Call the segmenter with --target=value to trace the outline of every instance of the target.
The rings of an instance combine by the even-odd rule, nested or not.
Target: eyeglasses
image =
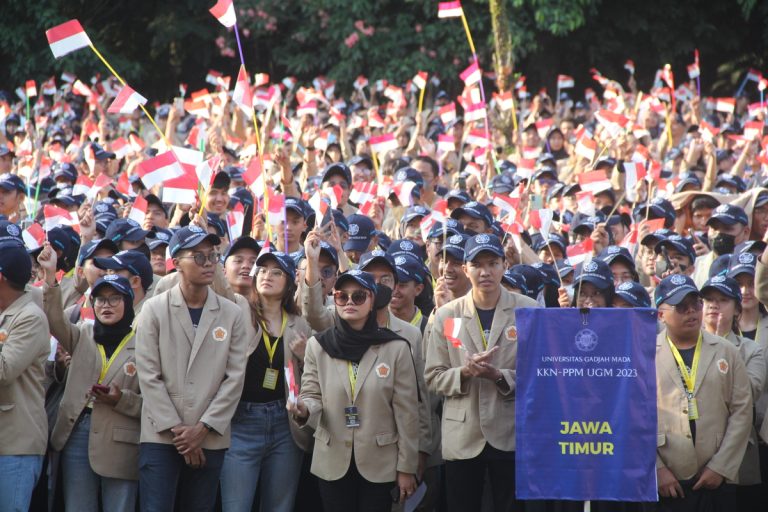
[[[352,293],[351,295],[343,291],[338,290],[334,292],[334,301],[337,306],[346,306],[351,298],[353,304],[358,306],[364,304],[368,297],[368,292],[364,290],[358,290]]]
[[[217,252],[212,252],[206,255],[202,253],[194,253],[193,255],[185,256],[181,256],[177,258],[182,259],[193,259],[195,263],[199,266],[205,266],[206,262],[213,264],[220,260],[220,254]]]
[[[277,278],[283,277],[286,273],[284,271],[278,268],[258,267],[257,272],[258,276],[263,277],[269,275],[270,277]]]
[[[323,267],[320,272],[322,278],[325,279],[329,279],[335,276],[337,272],[336,268],[328,266],[329,267]]]
[[[123,300],[123,296],[119,295],[111,295],[109,296],[98,296],[93,298],[94,306],[98,307],[102,307],[108,305],[111,307],[115,307],[119,305]]]

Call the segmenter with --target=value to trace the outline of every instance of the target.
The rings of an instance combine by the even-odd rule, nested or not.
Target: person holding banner
[[[494,510],[499,511],[520,510],[515,498],[515,364],[517,350],[517,332],[515,324],[515,309],[527,307],[539,307],[536,301],[504,289],[501,284],[504,269],[504,250],[498,238],[487,234],[477,234],[466,240],[463,270],[472,285],[470,293],[439,308],[435,314],[426,356],[425,378],[430,389],[444,397],[442,424],[442,451],[445,461],[448,511],[476,511],[481,509],[485,472],[489,471]]]
[[[680,274],[673,274],[662,279],[655,291],[654,301],[665,329],[658,335],[656,357],[658,410],[657,477],[660,499],[658,511],[719,510],[726,506],[722,494],[723,482],[736,482],[748,441],[752,420],[752,402],[750,380],[742,358],[735,346],[719,337],[702,330],[702,304],[701,294],[690,277]]]
[[[300,369],[303,365],[304,346],[312,331],[305,319],[300,316],[294,297],[296,291],[294,262],[290,256],[281,252],[265,252],[256,259],[256,277],[250,300],[253,317],[258,334],[249,340],[249,352],[243,391],[232,422],[232,444],[225,457],[221,475],[222,511],[248,511],[252,509],[255,495],[260,482],[260,505],[262,510],[291,512],[293,508],[302,465],[303,453],[311,445],[307,430],[302,431],[287,417],[286,402],[289,387],[286,383],[286,368],[291,367],[295,379],[300,379]]]

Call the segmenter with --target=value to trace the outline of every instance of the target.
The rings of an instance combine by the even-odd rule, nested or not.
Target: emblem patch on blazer
[[[507,340],[512,341],[516,340],[517,338],[517,333],[516,326],[509,326],[505,331],[505,336]]]
[[[125,375],[132,377],[136,375],[137,370],[134,362],[126,362],[123,368]]]
[[[227,337],[228,331],[224,328],[220,326],[213,329],[212,334],[213,339],[220,342],[224,341]]]
[[[376,366],[375,370],[377,377],[382,378],[386,378],[389,376],[390,372],[390,367],[388,364],[384,363],[380,363],[380,364]]]
[[[7,339],[9,334],[6,328],[0,328],[0,344],[3,344]]]
[[[717,366],[719,371],[723,374],[727,374],[729,369],[729,365],[727,361],[724,359],[719,359],[717,362]]]

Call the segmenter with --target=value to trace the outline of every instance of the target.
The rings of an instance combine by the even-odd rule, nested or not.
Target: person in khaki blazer
[[[177,488],[183,510],[210,510],[214,506],[224,452],[230,445],[230,423],[242,391],[248,341],[247,319],[238,305],[214,293],[210,288],[219,257],[215,249],[221,239],[207,233],[193,221],[191,225],[177,231],[171,239],[169,249],[179,276],[179,285],[147,300],[137,321],[136,344],[137,367],[143,399],[140,453],[140,500],[142,510],[173,510]],[[168,485],[169,480],[178,482],[178,486]]]
[[[33,490],[41,471],[48,437],[47,419],[44,404],[45,362],[51,351],[48,322],[42,310],[36,305],[33,295],[24,289],[31,276],[31,260],[24,247],[19,242],[2,242],[0,248],[0,511],[28,510]],[[10,235],[21,232],[11,223],[7,228]]]
[[[442,424],[442,454],[446,462],[446,477],[445,482],[450,510],[480,510],[485,470],[489,470],[495,510],[508,510],[515,507],[514,481],[515,419],[515,372],[517,349],[517,334],[515,326],[515,312],[517,308],[538,307],[536,301],[504,289],[501,285],[504,268],[504,251],[497,237],[481,233],[466,240],[464,270],[473,285],[470,293],[439,308],[435,314],[427,349],[425,375],[427,384],[431,390],[444,397]],[[480,318],[478,309],[493,315],[489,325]]]
[[[320,478],[320,489],[325,510],[389,510],[392,504],[390,491],[397,481],[401,502],[412,494],[416,486],[415,475],[418,464],[418,389],[412,356],[406,341],[390,330],[378,327],[373,308],[374,296],[378,289],[371,274],[353,269],[339,277],[336,284],[338,317],[334,320],[334,327],[310,339],[307,345],[300,397],[295,404],[288,403],[294,418],[304,428],[313,428],[315,440],[311,471]]]
[[[65,509],[87,512],[99,510],[99,496],[107,510],[132,512],[135,508],[137,490],[141,400],[134,354],[134,333],[131,327],[134,317],[132,306],[133,294],[129,280],[119,276],[104,276],[94,283],[91,298],[101,338],[95,337],[93,324],[82,322],[76,325],[65,318],[61,287],[55,282],[56,255],[47,242],[37,259],[44,273],[44,309],[50,323],[51,333],[72,357],[64,393],[51,436],[51,447],[61,455]],[[95,384],[106,386],[109,392],[85,392]],[[112,304],[113,296],[121,303]],[[110,344],[109,353],[104,349]]]
[[[752,401],[749,377],[738,349],[728,341],[702,330],[702,305],[699,291],[690,277],[676,274],[663,278],[655,290],[655,302],[665,329],[657,336],[656,367],[658,420],[657,471],[661,510],[686,510],[707,502],[717,510],[722,498],[721,487],[724,481],[736,482],[747,444],[752,423]],[[696,350],[701,351],[690,401],[673,348],[688,368],[692,368]]]

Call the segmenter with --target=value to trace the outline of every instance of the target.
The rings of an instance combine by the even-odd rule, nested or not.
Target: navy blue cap
[[[95,160],[102,160],[113,159],[116,157],[115,153],[106,151],[102,146],[96,143],[91,143],[91,147],[93,151]]]
[[[694,282],[690,277],[682,274],[672,274],[662,279],[656,288],[654,298],[654,302],[657,307],[663,303],[665,303],[673,306],[678,304],[688,295],[692,293],[699,296],[699,291]]]
[[[527,295],[528,291],[524,278],[521,273],[515,272],[512,268],[508,268],[504,273],[502,277],[502,282],[513,288],[520,290],[522,294]]]
[[[366,251],[370,244],[372,237],[376,235],[377,231],[373,222],[370,218],[359,214],[353,214],[348,217],[349,224],[348,233],[348,239],[343,246],[344,251],[355,251],[362,252]]]
[[[19,226],[11,222],[4,217],[0,221],[0,244],[16,244],[24,247],[24,241],[22,237],[22,232]]]
[[[121,251],[111,257],[103,258],[105,257],[94,258],[93,262],[96,267],[105,270],[128,270],[132,275],[140,277],[142,286],[145,291],[153,284],[153,273],[151,264],[147,257],[142,252],[135,250],[127,250]]]
[[[501,173],[503,174],[498,174],[492,178],[489,184],[489,188],[495,193],[502,194],[507,194],[514,189],[514,181],[512,175],[505,173]]]
[[[415,169],[411,167],[405,167],[396,171],[393,177],[393,183],[395,184],[402,183],[406,181],[410,181],[417,184],[417,186],[423,186],[424,182],[423,178],[419,172]],[[414,191],[416,190],[414,187]]]
[[[574,284],[578,285],[582,282],[586,282],[595,285],[598,289],[603,290],[613,287],[613,276],[609,266],[606,262],[598,258],[594,258],[582,266],[579,273],[574,280]]]
[[[444,250],[446,254],[454,258],[463,262],[465,257],[464,247],[468,236],[462,233],[458,233],[447,237],[446,242],[440,252],[441,255]]]
[[[486,222],[489,227],[493,224],[493,217],[486,205],[476,201],[471,201],[453,210],[450,217],[458,220],[463,215],[467,215],[473,218],[480,219]]]
[[[398,282],[406,282],[415,281],[420,284],[424,282],[425,278],[423,270],[424,264],[416,257],[409,254],[403,254],[394,257],[395,268],[397,273]]]
[[[581,214],[576,214],[572,220],[570,226],[570,232],[576,233],[577,231],[586,229],[590,232],[594,230],[599,223],[605,222],[605,216],[601,212],[597,212],[594,216],[588,216]]]
[[[244,187],[239,187],[230,194],[230,200],[229,207],[230,209],[234,208],[237,203],[241,203],[244,207],[248,206],[253,205],[254,202],[252,194]]]
[[[525,285],[524,294],[532,299],[536,299],[538,295],[543,289],[545,285],[542,273],[530,265],[522,264],[511,266],[511,273],[521,278]]]
[[[208,241],[214,245],[220,245],[221,239],[216,235],[207,233],[203,228],[195,225],[191,225],[182,228],[175,232],[169,244],[171,258],[174,257],[180,250],[193,248],[205,241]]]
[[[504,250],[499,239],[496,236],[483,233],[469,237],[469,238],[465,243],[465,262],[471,262],[482,252],[489,252],[494,255],[503,259],[505,255]]]
[[[244,169],[241,167],[232,165],[224,167],[224,171],[228,174],[231,180],[235,180],[242,181],[243,177]]]
[[[548,165],[544,165],[534,172],[532,176],[531,180],[534,181],[547,175],[552,179],[556,181],[558,180],[558,174],[556,168]]]
[[[337,209],[333,209],[332,212],[333,220],[336,227],[347,233],[349,232],[350,226],[349,220],[344,216],[343,212]]]
[[[735,254],[730,258],[730,262],[727,274],[727,277],[734,278],[740,274],[745,273],[754,276],[756,272],[757,256],[749,252],[742,252],[744,253]]]
[[[406,224],[412,220],[418,218],[422,218],[430,214],[430,210],[423,206],[419,205],[415,205],[407,208],[401,221],[401,223]]]
[[[147,240],[147,244],[150,250],[153,250],[159,247],[164,246],[168,246],[173,235],[172,230],[154,227],[153,229],[155,237]]]
[[[675,192],[677,193],[682,192],[685,187],[691,185],[699,190],[702,188],[702,184],[699,178],[693,173],[688,172],[680,174],[680,180],[675,187]]]
[[[392,271],[393,275],[397,277],[397,270],[394,257],[386,252],[378,249],[363,254],[360,258],[358,267],[360,270],[364,270],[370,265],[377,263],[382,263],[388,266]]]
[[[18,285],[24,285],[30,281],[32,267],[31,258],[23,246],[12,241],[10,242],[0,243],[0,273],[9,281]]]
[[[272,251],[270,252],[266,252],[259,255],[256,261],[256,266],[262,266],[265,261],[270,260],[275,261],[278,265],[288,276],[290,280],[295,280],[296,276],[296,270],[295,263],[292,257],[284,252],[276,251]]]
[[[135,220],[128,218],[120,218],[113,221],[108,227],[105,234],[105,238],[110,238],[113,242],[118,243],[124,240],[137,242],[142,240],[152,233],[151,231],[145,230]]]
[[[641,241],[641,245],[646,245],[652,242],[656,242],[657,243],[662,240],[671,235],[676,234],[672,229],[662,228],[646,235]]]
[[[357,269],[353,269],[343,273],[337,279],[334,288],[338,291],[347,281],[352,281],[369,290],[375,295],[377,291],[377,287],[374,276],[367,272]]]
[[[731,260],[731,254],[725,254],[716,257],[712,262],[709,268],[708,277],[713,277],[719,275],[726,275],[730,266]]]
[[[446,236],[450,237],[450,236],[458,234],[463,234],[464,232],[463,226],[456,219],[448,218],[445,221],[445,229],[442,222],[436,222],[432,227],[427,236],[428,239],[437,238],[442,238],[445,230],[446,232]]]
[[[213,227],[216,231],[216,233],[219,237],[223,237],[227,231],[227,227],[225,221],[218,215],[212,212],[207,212],[206,217],[207,223],[209,227]]]
[[[539,272],[545,285],[559,285],[560,281],[559,277],[558,272],[553,265],[548,264],[541,262],[537,262],[530,265]]]
[[[241,249],[248,249],[252,250],[258,254],[261,249],[260,244],[256,240],[249,236],[241,236],[233,242],[227,250],[224,256],[224,260],[225,260],[235,253]]]
[[[693,245],[693,241],[689,238],[683,237],[677,234],[672,234],[658,242],[654,249],[657,254],[661,253],[661,249],[664,247],[672,248],[688,257],[692,264],[696,261],[696,253]]]
[[[471,201],[471,199],[466,191],[460,190],[450,190],[445,196],[446,201],[450,201],[452,199],[461,200],[463,203],[467,203]]]
[[[568,244],[565,238],[561,235],[557,233],[549,233],[546,239],[542,236],[533,246],[534,251],[539,252],[544,249],[549,245],[554,245],[558,246],[564,255],[566,251],[566,248]]]
[[[115,243],[108,239],[98,239],[96,240],[92,240],[85,244],[81,245],[78,256],[77,265],[82,266],[84,261],[92,257],[95,252],[99,249],[108,249],[114,254],[120,251]]]
[[[651,307],[651,301],[650,296],[645,288],[640,284],[634,281],[626,281],[618,285],[615,290],[616,296],[624,300],[634,307]]]
[[[109,274],[101,277],[95,282],[91,292],[91,297],[95,297],[97,292],[104,287],[110,287],[125,297],[129,297],[131,301],[134,299],[134,294],[129,282],[125,277],[114,274]]]
[[[77,179],[78,173],[74,165],[67,162],[62,163],[58,164],[54,173],[54,178],[63,178],[68,180],[74,183]]]
[[[723,173],[718,176],[715,182],[715,187],[732,187],[739,193],[746,191],[746,184],[743,179],[738,176],[735,176],[728,173]]]
[[[107,221],[107,219],[112,220],[117,219],[117,212],[114,206],[113,201],[96,201],[93,206],[93,212],[95,220],[102,220]]]
[[[542,152],[536,160],[537,164],[542,164],[545,162],[551,162],[555,164],[556,164],[556,159],[552,153],[548,152]]]
[[[301,217],[306,219],[307,213],[301,200],[301,199],[294,197],[286,197],[285,200],[285,205],[286,211],[290,209],[296,213],[298,213]]]
[[[611,157],[601,157],[594,163],[593,169],[607,168],[611,169],[616,166],[616,160]]]
[[[4,173],[0,175],[0,187],[8,191],[12,191],[15,190],[22,193],[27,194],[27,189],[26,185],[22,179],[18,176],[10,173]]]
[[[711,226],[714,221],[718,221],[726,225],[742,224],[746,226],[749,222],[747,215],[743,208],[732,204],[722,204],[715,208],[711,216],[706,223]]]
[[[714,290],[718,291],[727,296],[733,299],[739,304],[742,300],[742,294],[739,285],[734,278],[719,275],[709,278],[704,284],[701,289],[701,294],[704,295],[707,291]]]
[[[391,242],[387,250],[388,253],[394,257],[402,254],[408,255],[420,260],[425,260],[426,255],[422,246],[415,244],[412,240],[404,239],[399,239]]]
[[[764,205],[768,202],[768,191],[762,190],[764,191],[759,192],[756,199],[755,198],[754,208],[757,208]]]
[[[338,253],[335,247],[325,241],[320,241],[320,251],[326,253],[337,267],[339,264],[338,257]]]
[[[46,235],[47,240],[53,248],[61,251],[65,255],[70,251],[71,245],[70,235],[60,226],[56,226],[48,231]],[[28,252],[34,255],[39,254],[42,250],[42,246]]]
[[[734,254],[739,254],[745,252],[755,252],[761,255],[768,245],[765,241],[759,240],[748,240],[736,245],[734,250]]]
[[[564,278],[573,272],[574,272],[575,268],[570,262],[567,258],[565,259],[555,261],[555,267],[558,271],[561,278]]]
[[[352,179],[351,171],[347,165],[343,163],[339,162],[328,165],[324,170],[322,176],[322,182],[327,181],[333,174],[339,175],[343,177],[347,183],[351,185]]]
[[[610,266],[615,260],[620,259],[625,261],[631,268],[635,269],[635,263],[634,259],[627,248],[614,245],[611,245],[602,250],[597,256],[604,261]]]

